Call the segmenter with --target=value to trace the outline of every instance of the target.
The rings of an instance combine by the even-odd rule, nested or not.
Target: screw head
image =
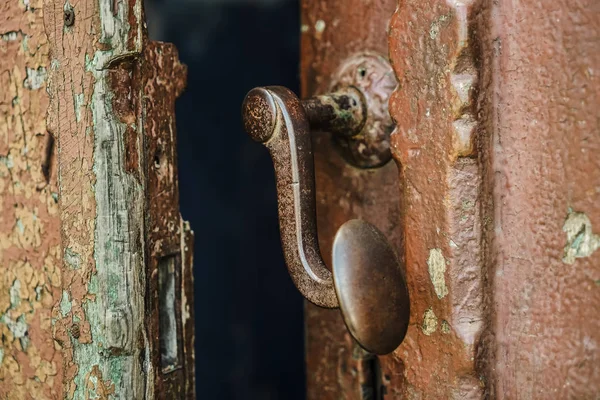
[[[273,97],[267,89],[263,88],[254,88],[246,96],[242,108],[242,116],[245,131],[256,141],[263,143],[270,139],[274,131],[277,113],[277,108]]]
[[[65,26],[69,27],[73,25],[75,20],[75,14],[73,9],[71,8],[66,8],[68,9],[64,10],[64,14],[63,19],[64,17],[64,22]]]

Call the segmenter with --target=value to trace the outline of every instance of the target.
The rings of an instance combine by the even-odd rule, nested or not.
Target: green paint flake
[[[21,302],[20,294],[21,284],[19,280],[15,279],[9,291],[10,297],[10,302],[11,308],[17,307]]]
[[[8,169],[12,169],[14,166],[14,164],[13,159],[11,155],[7,155],[9,156],[0,156],[0,163],[3,163]]]
[[[19,339],[21,346],[23,352],[26,352],[29,346],[30,342],[30,340],[28,336],[24,336]]]
[[[7,326],[15,338],[21,338],[25,336],[28,330],[28,327],[24,315],[21,315],[16,321],[12,320],[9,316],[5,314],[0,320],[3,323]]]
[[[41,301],[42,296],[43,288],[42,286],[37,286],[35,287],[36,297],[36,301]]]
[[[69,299],[69,294],[67,291],[63,290],[62,297],[60,304],[60,309],[63,316],[63,317],[67,315],[71,310],[72,308],[72,304],[70,300]]]
[[[64,260],[67,265],[73,270],[80,269],[81,265],[81,257],[80,255],[69,248],[66,248],[64,254]]]
[[[16,224],[16,226],[20,234],[23,234],[24,232],[24,226],[21,220],[19,219],[17,219]]]

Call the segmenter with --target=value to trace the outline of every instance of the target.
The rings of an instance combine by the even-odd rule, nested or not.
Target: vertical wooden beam
[[[124,398],[145,398],[152,386],[151,364],[144,362],[151,349],[144,325],[145,266],[144,261],[144,228],[145,183],[142,175],[127,169],[131,162],[138,172],[143,159],[141,116],[138,110],[141,87],[131,84],[136,61],[142,50],[143,21],[141,0],[118,2],[102,0],[87,0],[76,2],[54,0],[45,3],[44,18],[52,56],[49,78],[50,109],[48,115],[48,127],[57,140],[58,154],[61,229],[64,254],[62,299],[56,314],[55,337],[63,347],[65,366],[64,382],[67,398],[85,398],[91,396]],[[73,13],[74,19],[70,25],[67,21],[67,13]]]
[[[185,85],[185,68],[180,64],[173,46],[148,41],[143,18],[142,1],[85,0],[74,2],[56,0],[45,2],[45,21],[52,57],[49,79],[50,107],[47,124],[57,140],[58,153],[61,227],[64,255],[62,300],[55,311],[54,337],[63,347],[65,392],[68,398],[100,398],[147,399],[166,397],[190,398],[194,397],[193,368],[193,325],[190,321],[190,309],[193,305],[191,270],[191,231],[179,216],[174,117],[174,101]]]
[[[8,0],[0,3],[0,399],[46,399],[62,397],[62,353],[52,338],[52,307],[61,298],[61,259],[57,180],[54,141],[46,129],[45,117],[48,104],[48,96],[45,90],[47,72],[50,67],[49,46],[44,33],[42,0]]]
[[[597,154],[600,144],[598,113],[600,83],[597,72],[600,18],[590,11],[593,2],[576,2],[448,1],[400,2],[390,29],[390,54],[400,84],[389,106],[398,124],[392,140],[393,150],[405,177],[406,225],[406,256],[414,322],[404,343],[394,354],[405,369],[398,395],[410,398],[591,398],[598,394],[600,323],[596,317],[600,302],[600,293],[597,289],[600,263],[598,225],[600,218],[600,171]]]

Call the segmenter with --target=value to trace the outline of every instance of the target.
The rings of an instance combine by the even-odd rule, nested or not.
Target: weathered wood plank
[[[193,324],[182,318],[182,310],[193,306],[191,267],[191,231],[182,224],[178,209],[174,101],[185,85],[185,67],[180,64],[174,46],[148,41],[144,26],[141,0],[122,1],[88,0],[70,4],[58,0],[47,2],[45,10],[46,29],[52,52],[52,66],[49,76],[50,110],[48,114],[49,127],[57,139],[59,174],[61,229],[65,257],[62,300],[56,311],[55,338],[63,346],[65,363],[64,386],[69,398],[86,398],[89,394],[101,398],[148,399],[170,395],[176,398],[193,397]],[[179,361],[166,371],[160,364],[166,353]],[[162,264],[171,275],[163,280],[157,276]],[[159,330],[160,315],[167,315],[167,323]],[[172,300],[171,308],[166,304],[159,304],[158,299]],[[75,19],[66,18],[72,11]]]
[[[59,0],[46,2],[44,19],[52,56],[49,78],[50,109],[48,115],[48,127],[57,139],[61,227],[64,255],[62,300],[56,313],[55,338],[62,344],[65,358],[64,390],[69,398],[84,398],[91,396],[131,399],[143,398],[152,385],[152,375],[146,371],[151,365],[143,362],[150,350],[144,324],[145,265],[144,260],[144,235],[145,183],[136,175],[126,170],[126,135],[130,127],[141,137],[141,124],[137,118],[124,121],[119,108],[125,90],[129,107],[135,111],[141,88],[128,82],[116,82],[115,77],[133,73],[134,61],[142,49],[143,18],[141,0],[121,2],[90,0],[71,3]],[[65,11],[74,13],[74,24],[66,24]],[[138,161],[143,157],[141,147],[136,147]]]

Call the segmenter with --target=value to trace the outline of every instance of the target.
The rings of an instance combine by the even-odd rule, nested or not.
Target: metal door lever
[[[253,139],[262,143],[268,148],[275,167],[281,240],[288,270],[296,286],[305,298],[318,306],[330,308],[340,307],[345,322],[350,332],[363,348],[377,354],[385,354],[394,350],[402,341],[406,333],[409,317],[409,298],[402,269],[394,252],[383,234],[371,224],[361,220],[350,220],[340,227],[334,240],[331,273],[322,260],[317,236],[314,167],[311,138],[311,127],[338,135],[352,136],[361,132],[366,120],[368,111],[365,99],[360,90],[350,86],[331,94],[300,101],[294,93],[282,86],[254,88],[246,95],[242,111],[245,130]]]

